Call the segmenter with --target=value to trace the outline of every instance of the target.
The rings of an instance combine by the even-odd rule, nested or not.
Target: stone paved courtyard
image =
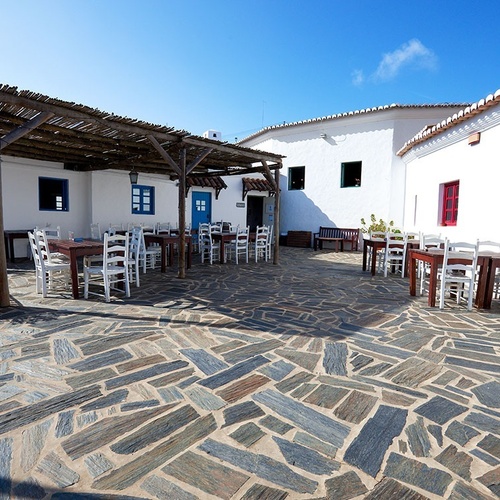
[[[115,295],[110,305],[99,299],[73,301],[68,292],[53,292],[45,299],[35,293],[31,263],[8,264],[12,307],[0,310],[0,498],[83,498],[236,499],[483,499],[500,497],[500,308],[497,301],[491,311],[468,311],[450,302],[444,311],[428,308],[425,297],[409,297],[407,278],[374,276],[361,270],[361,253],[337,253],[284,247],[278,267],[266,262],[203,266],[196,257],[186,280],[179,280],[174,268],[165,274],[148,271],[128,300]]]

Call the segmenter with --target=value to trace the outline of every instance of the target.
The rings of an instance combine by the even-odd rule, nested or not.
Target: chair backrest
[[[408,231],[404,233],[406,238],[406,240],[419,240],[420,236],[420,234],[421,233],[417,232]]]
[[[107,232],[109,235],[113,235],[116,234],[117,231],[122,231],[124,230],[122,222],[117,224],[110,224]]]
[[[39,256],[40,260],[43,261],[42,265],[46,263],[52,263],[51,257],[51,253],[48,245],[46,233],[44,229],[38,229],[34,234]]]
[[[369,239],[372,240],[377,240],[384,241],[385,239],[386,232],[382,231],[370,231],[369,234]]]
[[[231,230],[232,224],[229,222],[222,222],[222,229],[221,227],[222,232],[231,232]]]
[[[214,224],[210,224],[209,227],[210,233],[222,233],[222,224],[218,223]]]
[[[145,223],[140,223],[140,227],[142,227],[143,231],[143,233],[148,234],[156,234],[156,227],[153,225]]]
[[[171,227],[170,222],[158,222],[156,225],[156,233],[159,234],[166,234],[170,235]]]
[[[100,225],[99,223],[91,223],[90,225],[91,239],[98,240],[102,240],[102,236],[101,232]]]
[[[60,226],[53,227],[49,226],[44,227],[42,228],[37,226],[36,228],[35,226],[35,232],[40,231],[44,231],[45,233],[45,237],[48,239],[61,239],[61,231]]]
[[[479,243],[479,251],[486,251],[494,253],[500,253],[500,242],[496,242],[487,240],[480,240]]]
[[[36,241],[35,234],[32,232],[28,232],[28,236],[31,249],[35,268],[40,268],[41,266],[40,257],[40,253],[37,242]]]
[[[140,227],[136,227],[128,232],[129,252],[129,258],[131,259],[138,260],[141,248],[141,238],[142,230]]]
[[[443,262],[443,273],[447,272],[460,271],[470,273],[474,276],[476,271],[479,247],[479,240],[474,243],[459,241],[461,242],[453,242],[446,238],[444,247],[445,247]],[[464,264],[454,264],[449,263],[449,259],[455,259],[459,257],[470,259],[470,263]]]
[[[440,234],[426,234],[422,233],[420,236],[420,248],[423,249],[435,248],[439,248],[443,247],[445,243],[445,239],[441,238]]]
[[[239,246],[244,247],[248,245],[249,237],[249,226],[241,228],[238,228],[236,236],[236,246]]]
[[[257,226],[256,231],[256,235],[255,242],[256,246],[267,246],[267,243],[269,235],[269,230],[268,226]]]
[[[129,256],[129,236],[117,234],[111,235],[108,233],[104,233],[103,263],[104,270],[111,267],[124,267],[124,273],[127,273],[127,260]]]
[[[208,223],[200,223],[198,228],[198,232],[199,234],[208,233],[210,232],[210,224]]]

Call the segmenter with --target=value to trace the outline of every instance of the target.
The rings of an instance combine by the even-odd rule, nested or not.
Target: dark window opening
[[[62,179],[39,177],[39,210],[50,211],[68,211],[69,204],[68,201],[68,179]]]
[[[360,160],[355,162],[347,162],[341,164],[341,187],[357,187],[361,186],[361,181],[362,163]]]
[[[134,214],[155,215],[154,194],[154,187],[149,186],[134,185],[132,188],[132,213]]]
[[[289,174],[288,181],[289,179],[288,190],[303,190],[305,187],[305,167],[289,167]]]

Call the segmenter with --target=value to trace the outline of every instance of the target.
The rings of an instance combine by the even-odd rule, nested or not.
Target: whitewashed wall
[[[90,193],[89,174],[64,170],[63,165],[58,163],[15,158],[2,155],[1,167],[4,229],[31,229],[37,226],[45,227],[47,225],[54,227],[60,226],[63,237],[68,237],[68,231],[72,231],[76,234],[87,235],[90,222],[90,207],[89,203]],[[68,180],[69,192],[69,212],[39,211],[38,180],[41,176]],[[15,240],[15,256],[22,256],[27,254],[27,241]]]
[[[317,231],[320,225],[343,227],[359,227],[361,218],[369,219],[371,213],[386,220],[394,220],[397,226],[403,226],[405,173],[404,164],[395,153],[405,142],[428,124],[436,123],[461,108],[452,108],[416,108],[390,109],[276,128],[242,142],[242,145],[284,155],[281,183],[281,207],[280,232],[291,230],[302,230]],[[362,161],[362,173],[361,186],[341,188],[341,163]],[[288,167],[305,166],[305,190],[288,191]]]
[[[102,230],[106,229],[110,224],[123,223],[125,227],[129,223],[143,223],[153,226],[158,222],[170,222],[174,227],[178,222],[178,188],[175,183],[164,176],[139,173],[138,185],[151,186],[155,188],[155,215],[140,215],[132,213],[131,198],[131,188],[128,172],[106,170],[92,173],[92,187],[91,191],[92,195],[91,211],[92,215],[92,222],[100,223]]]
[[[415,219],[415,228],[430,233],[440,233],[451,238],[473,241],[478,238],[486,240],[500,241],[500,225],[498,221],[498,203],[500,180],[500,106],[497,106],[413,148],[403,158],[407,165],[407,182],[406,193],[405,226],[412,226]],[[457,225],[448,227],[441,226],[438,219],[439,205],[439,185],[459,179],[459,200]],[[480,144],[468,145],[468,136],[475,131],[481,131]]]

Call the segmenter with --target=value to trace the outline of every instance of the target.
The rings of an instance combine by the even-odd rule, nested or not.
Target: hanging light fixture
[[[129,173],[130,182],[132,185],[136,185],[138,181],[138,172],[136,172],[134,168]]]

